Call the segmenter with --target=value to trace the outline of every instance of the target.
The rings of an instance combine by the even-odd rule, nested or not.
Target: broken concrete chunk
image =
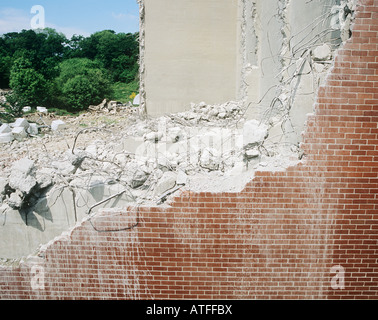
[[[199,103],[198,106],[200,108],[204,108],[208,105],[203,101]]]
[[[73,166],[77,167],[81,167],[80,166],[84,160],[85,160],[86,156],[85,152],[81,152],[73,153],[69,151],[67,153],[66,151],[67,158]]]
[[[0,126],[0,134],[7,133],[11,132],[12,130],[8,124],[4,124]]]
[[[49,110],[44,107],[42,107],[38,106],[37,109],[38,112],[43,113],[47,113],[48,111]]]
[[[177,127],[173,127],[168,130],[168,135],[167,133],[168,138],[168,141],[173,143],[177,142],[183,138],[184,137],[184,133],[182,129],[183,128]]]
[[[212,117],[216,117],[219,113],[219,110],[216,108],[214,108],[209,111],[209,115]]]
[[[267,138],[268,134],[268,126],[259,122],[260,121],[254,120],[250,120],[246,122],[245,123],[243,129],[243,144],[244,148],[248,148],[253,147],[261,143]]]
[[[217,150],[213,148],[205,148],[202,152],[200,159],[200,163],[201,167],[205,168],[209,170],[217,170],[219,167],[219,159],[220,161],[218,150]]]
[[[258,150],[254,149],[250,149],[245,151],[245,155],[247,159],[252,159],[258,157],[259,157],[260,154]]]
[[[133,101],[133,105],[139,105],[140,103],[140,94],[137,94],[134,99]]]
[[[22,110],[24,113],[29,112],[31,111],[31,107],[29,106],[25,106],[25,108],[24,106]]]
[[[29,126],[29,124],[27,120],[23,118],[17,118],[13,126],[16,128],[18,127],[22,127],[26,130]]]
[[[91,156],[96,157],[97,155],[97,148],[96,144],[90,144],[90,145],[86,147],[85,152],[89,154]]]
[[[8,199],[8,204],[11,208],[16,210],[21,208],[23,204],[24,199],[24,195],[21,191],[17,190],[13,193],[12,193]]]
[[[109,101],[107,105],[108,110],[112,110],[116,108],[117,106],[117,101]]]
[[[180,170],[177,175],[176,182],[177,185],[185,185],[187,182],[187,174],[184,172]]]
[[[52,185],[53,183],[53,178],[52,178],[54,174],[53,169],[43,168],[41,170],[37,171],[36,176],[36,178],[39,189],[44,189]]]
[[[27,138],[27,133],[24,127],[14,127],[12,131],[13,136],[16,140],[21,141],[26,138]]]
[[[321,46],[319,46],[314,49],[313,54],[314,60],[318,61],[322,61],[330,59],[331,55],[331,49],[329,45],[328,44],[324,44]]]
[[[148,175],[144,172],[140,170],[138,170],[133,176],[131,180],[129,182],[130,187],[134,189],[139,187],[143,185],[146,181],[148,179]]]
[[[66,128],[66,123],[64,121],[60,120],[56,120],[51,123],[51,129],[54,131],[62,130]]]
[[[144,139],[148,141],[156,142],[160,141],[163,136],[163,133],[161,132],[151,132],[146,134],[145,133]]]
[[[4,133],[0,134],[0,144],[8,143],[13,141],[14,140],[14,136],[13,136],[12,132],[8,132],[10,133]]]
[[[134,189],[139,187],[143,185],[145,183],[149,176],[148,172],[145,171],[142,163],[134,162],[131,163],[127,165],[126,172],[127,177],[126,179],[129,186]]]
[[[175,187],[176,183],[177,176],[176,173],[172,172],[165,172],[158,182],[154,191],[155,195],[161,195],[165,193],[174,187]]]
[[[220,112],[220,114],[219,112],[217,116],[219,117],[217,118],[224,119],[227,117],[227,113],[225,112]]]
[[[11,174],[9,178],[9,184],[11,188],[15,190],[19,190],[25,194],[29,194],[32,189],[34,188],[37,183],[34,174],[34,161],[29,159],[25,158],[18,161],[13,165],[11,170]]]
[[[33,135],[38,135],[39,132],[38,125],[34,123],[30,123],[29,126],[28,130],[27,128],[27,133],[30,133],[28,134],[35,136]]]
[[[27,158],[23,158],[13,164],[12,169],[12,171],[18,171],[26,175],[28,175],[33,171],[34,167],[34,161],[31,160]]]
[[[184,114],[184,118],[187,120],[192,120],[196,119],[196,114],[193,112],[190,111]]]
[[[314,63],[314,68],[316,72],[321,73],[326,69],[324,68],[326,68],[324,64],[320,63]]]
[[[75,172],[77,168],[68,161],[53,161],[51,164],[54,168],[58,170],[61,174],[66,175],[67,175],[71,174]]]

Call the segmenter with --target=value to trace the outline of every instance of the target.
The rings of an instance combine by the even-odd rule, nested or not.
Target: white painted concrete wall
[[[236,99],[237,89],[237,69],[236,64],[238,51],[236,22],[238,9],[238,1],[230,0],[192,0],[188,1],[176,0],[145,0],[145,80],[146,106],[148,114],[152,116],[181,111],[189,108],[190,102],[199,102],[204,101],[210,105]]]

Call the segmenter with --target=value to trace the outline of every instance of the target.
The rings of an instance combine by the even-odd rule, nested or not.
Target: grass
[[[112,99],[122,103],[126,103],[133,100],[132,96],[133,92],[134,94],[138,94],[139,90],[139,85],[138,81],[134,81],[130,83],[124,83],[118,82],[113,85],[113,94]]]

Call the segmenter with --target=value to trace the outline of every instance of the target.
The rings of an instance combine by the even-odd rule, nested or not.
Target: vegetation
[[[112,85],[113,99],[120,102],[125,103],[129,102],[127,101],[132,101],[138,92],[139,90],[139,84],[137,80],[135,80],[129,83],[118,82]]]
[[[138,33],[116,33],[111,30],[97,32],[88,37],[74,35],[70,40],[53,29],[48,28],[41,30],[26,30],[4,34],[0,38],[0,87],[13,89],[13,94],[8,99],[14,114],[18,112],[25,106],[35,107],[40,106],[70,111],[70,112],[84,110],[90,105],[96,105],[106,98],[123,102],[129,101],[132,94],[138,91],[138,54],[139,50]]]

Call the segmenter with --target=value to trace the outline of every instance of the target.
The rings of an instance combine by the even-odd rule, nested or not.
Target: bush
[[[34,70],[31,63],[28,59],[22,57],[17,59],[16,59],[10,73],[10,86],[14,93],[14,99],[17,99],[17,103],[22,107],[26,105],[33,107],[44,104],[49,93],[49,86],[43,75]]]
[[[106,71],[102,69],[99,63],[85,58],[75,58],[65,61],[60,64],[60,74],[56,81],[58,88],[61,88],[61,98],[62,108],[72,111],[77,111],[87,109],[89,105],[98,105],[104,98],[108,98],[111,94],[111,85]]]
[[[0,120],[2,120],[6,122],[10,122],[14,121],[14,119],[22,116],[23,114],[23,108],[26,104],[22,97],[17,96],[17,94],[13,92],[12,94],[8,94],[7,97],[7,102],[5,103],[1,103],[0,106],[4,108],[6,112],[0,112]]]

